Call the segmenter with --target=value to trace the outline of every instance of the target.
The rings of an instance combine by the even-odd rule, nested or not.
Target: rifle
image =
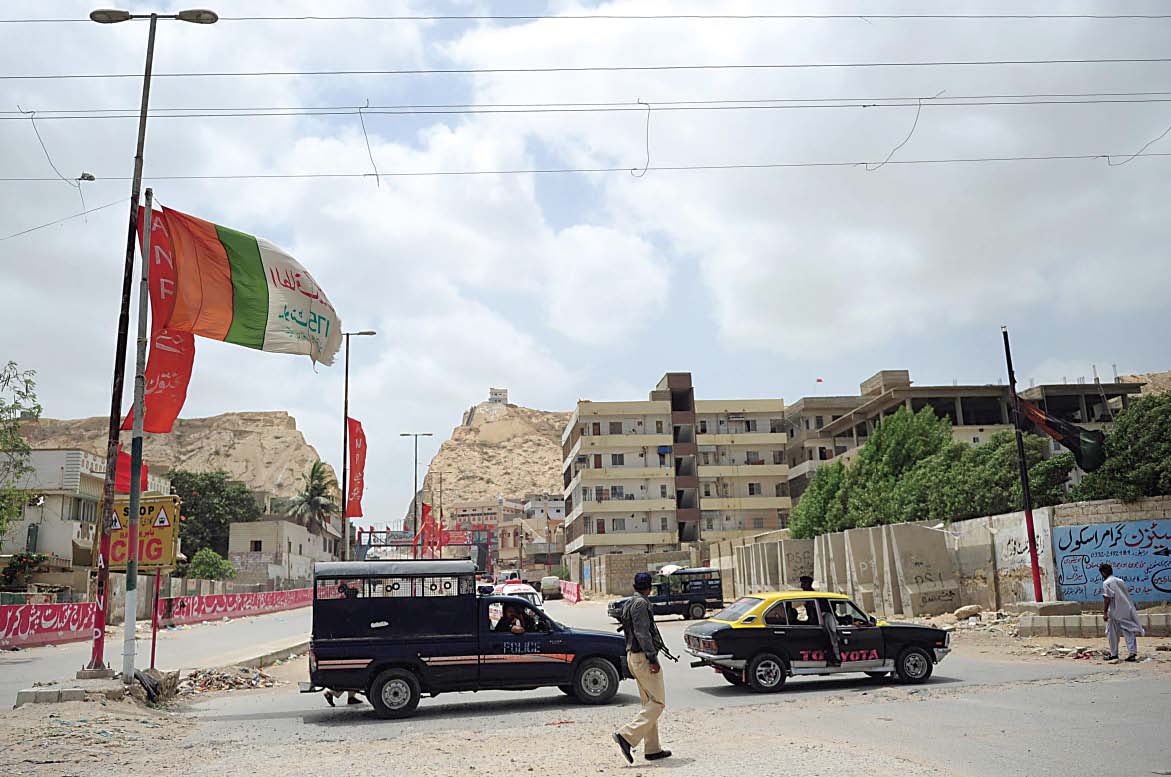
[[[663,641],[661,635],[656,628],[652,632],[652,636],[656,650],[664,656],[672,661],[677,663],[680,660],[670,652]],[[624,630],[625,623],[621,623],[617,628],[617,632],[622,633]]]

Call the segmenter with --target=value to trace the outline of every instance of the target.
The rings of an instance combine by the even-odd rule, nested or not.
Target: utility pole
[[[134,389],[129,499],[127,568],[125,576],[125,614],[123,628],[123,662],[122,675],[124,684],[129,685],[134,681],[138,566],[143,432],[145,403],[145,369],[148,337],[147,326],[147,310],[149,303],[149,262],[152,227],[153,190],[147,187],[145,194],[145,203],[140,282]]]
[[[91,657],[83,671],[88,675],[109,675],[104,655],[105,630],[109,600],[109,570],[110,520],[113,514],[114,493],[122,412],[122,406],[136,235],[144,153],[145,137],[157,23],[159,19],[177,20],[200,24],[212,24],[219,20],[217,14],[209,10],[195,9],[168,15],[152,14],[133,14],[122,10],[100,9],[90,13],[90,20],[100,24],[111,24],[134,20],[149,20],[146,56],[130,199],[129,220],[123,269],[123,278],[114,361],[104,480],[96,524],[95,541],[97,574],[95,584],[95,608]],[[149,227],[143,231],[149,235]]]
[[[414,540],[412,544],[414,552],[413,557],[417,559],[419,554],[418,550],[419,534],[418,473],[418,437],[431,437],[433,433],[400,433],[400,437],[414,437],[413,491],[412,502],[413,530]]]
[[[1013,406],[1015,435],[1022,489],[1028,544],[1032,573],[1035,601],[1042,602],[1043,598],[1032,510],[1032,503],[1027,464],[1021,428],[1021,420],[1020,401],[1015,389],[1016,383],[1011,354],[1008,331],[1006,327],[1002,327],[1002,331],[1011,399]]]
[[[350,336],[372,336],[377,333],[372,330],[353,332],[343,332],[345,345],[344,372],[343,428],[342,482],[340,487],[342,491],[343,545],[342,560],[350,560],[350,522],[348,514],[349,485],[348,478],[349,447],[348,428],[349,352],[350,352]]]
[[[545,517],[545,530],[546,540],[545,547],[546,577],[551,571],[551,561],[550,557],[551,535],[549,511],[549,496],[546,492],[543,496],[543,501]]]

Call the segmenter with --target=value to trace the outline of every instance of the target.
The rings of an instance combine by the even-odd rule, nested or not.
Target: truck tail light
[[[310,647],[309,654],[309,664],[310,672],[317,672],[317,661],[316,656],[314,650]]]

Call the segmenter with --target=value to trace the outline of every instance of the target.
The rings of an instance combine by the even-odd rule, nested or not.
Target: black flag
[[[1105,434],[1099,430],[1088,430],[1049,414],[1033,403],[1020,399],[1020,407],[1023,415],[1033,426],[1046,434],[1071,451],[1079,468],[1086,472],[1092,472],[1100,467],[1105,461]]]

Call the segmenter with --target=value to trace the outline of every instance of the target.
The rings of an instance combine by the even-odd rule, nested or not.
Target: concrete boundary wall
[[[959,588],[954,559],[946,544],[943,532],[912,524],[894,524],[886,527],[892,540],[903,613],[910,616],[933,615],[951,611],[960,606]]]
[[[1089,615],[1044,616],[1030,615],[1022,615],[1018,627],[1018,632],[1021,637],[1066,637],[1096,639],[1105,637],[1105,623],[1100,615]],[[1149,614],[1139,613],[1139,620],[1145,631],[1147,637],[1171,637],[1171,614],[1153,613]]]

